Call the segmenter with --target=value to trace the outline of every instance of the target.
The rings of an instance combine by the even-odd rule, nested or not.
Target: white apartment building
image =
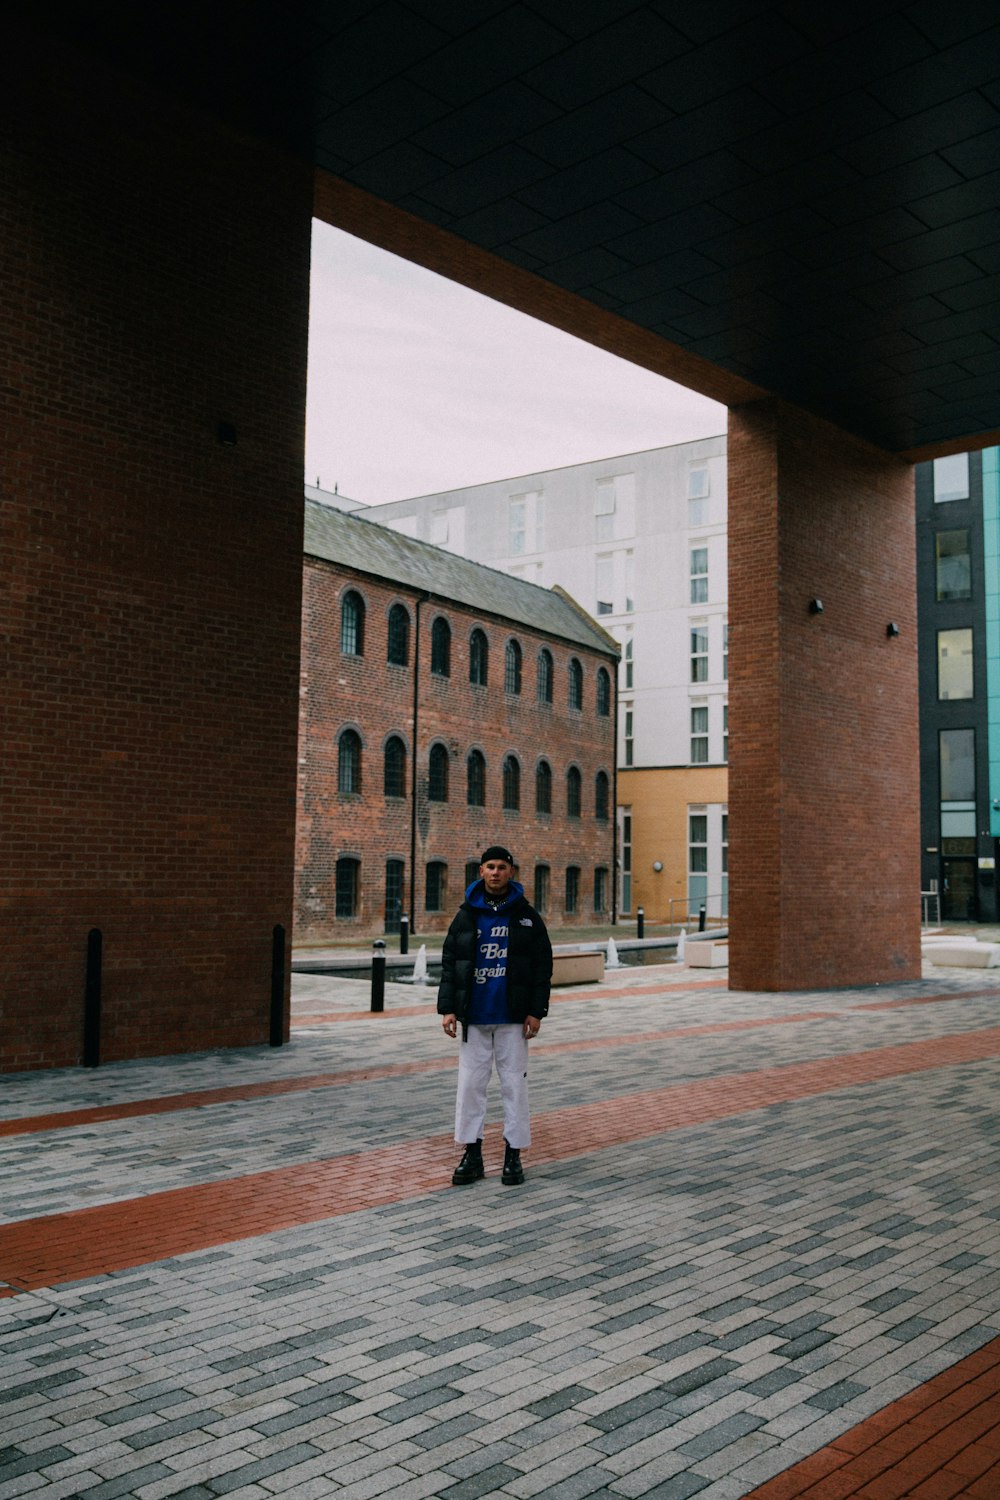
[[[648,920],[684,919],[704,901],[713,917],[726,911],[726,772],[728,737],[726,438],[720,436],[398,501],[376,507],[380,523],[546,587],[560,585],[620,641],[622,648],[618,700],[619,910],[627,916],[642,905]]]

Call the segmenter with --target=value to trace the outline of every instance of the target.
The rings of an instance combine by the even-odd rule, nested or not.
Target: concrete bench
[[[713,968],[728,966],[728,941],[697,939],[689,937],[685,941],[684,961],[688,966]]]
[[[955,940],[948,942],[939,940],[921,945],[923,955],[933,966],[979,968],[1000,967],[1000,944],[980,943],[973,940]]]
[[[552,986],[559,986],[602,981],[604,976],[605,962],[605,954],[601,951],[582,952],[554,953],[553,958]]]

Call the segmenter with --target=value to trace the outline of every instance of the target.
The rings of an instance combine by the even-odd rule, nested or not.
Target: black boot
[[[452,1185],[466,1185],[483,1178],[485,1172],[482,1155],[482,1140],[466,1145],[463,1156],[452,1177]]]
[[[524,1181],[524,1172],[521,1163],[519,1150],[513,1148],[505,1141],[505,1157],[501,1180],[504,1185],[521,1185]]]

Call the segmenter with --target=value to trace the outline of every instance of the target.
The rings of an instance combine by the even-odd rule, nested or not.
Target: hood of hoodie
[[[502,902],[495,906],[487,900],[483,878],[479,878],[468,887],[466,894],[466,901],[477,912],[492,912],[505,910],[516,900],[524,895],[524,888],[519,882],[511,880],[507,893]]]

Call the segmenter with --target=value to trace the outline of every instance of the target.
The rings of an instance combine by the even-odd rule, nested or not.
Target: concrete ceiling
[[[308,155],[324,175],[328,205],[343,182],[344,225],[365,231],[361,200],[373,204],[370,223],[386,222],[382,203],[402,210],[442,245],[474,247],[472,281],[489,288],[489,265],[511,268],[507,299],[550,304],[552,321],[605,330],[595,341],[635,349],[639,358],[678,377],[723,399],[762,390],[777,393],[895,451],[921,454],[981,444],[1000,427],[1000,11],[986,0],[772,4],[753,0],[617,0],[314,0],[219,0],[210,4],[131,2],[53,6],[70,42],[110,54],[128,69],[184,94],[238,124]]]

